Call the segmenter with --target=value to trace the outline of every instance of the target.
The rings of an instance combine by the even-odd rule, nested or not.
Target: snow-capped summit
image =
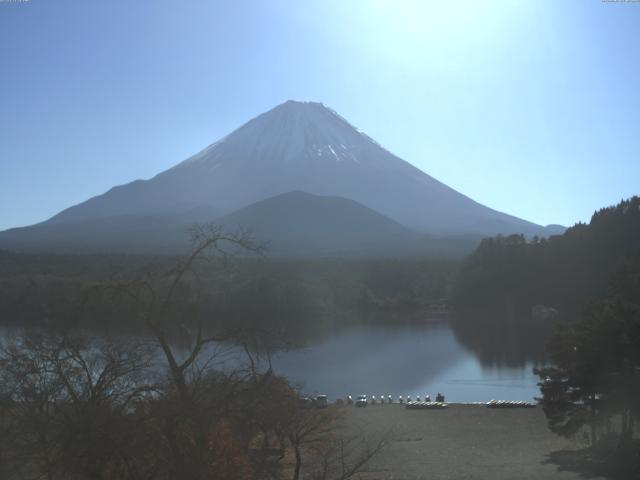
[[[54,223],[125,214],[180,212],[202,206],[214,207],[223,211],[231,211],[286,192],[301,191],[317,195],[343,197],[360,203],[408,227],[427,232],[453,234],[480,233],[484,234],[507,233],[545,234],[543,227],[485,207],[443,184],[385,149],[334,111],[320,103],[288,101],[258,116],[190,158],[148,180],[139,180],[117,187],[62,212],[47,222]]]
[[[249,163],[262,162],[285,164],[295,161],[313,162],[317,161],[352,162],[360,163],[375,159],[364,154],[374,141],[351,125],[333,110],[320,103],[289,100],[267,112],[258,116],[197,154],[174,167],[176,169],[189,168],[198,163],[205,163],[211,168],[217,168],[226,161],[240,162],[239,158]]]

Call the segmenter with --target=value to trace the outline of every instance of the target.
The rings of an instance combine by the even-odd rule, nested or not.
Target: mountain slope
[[[167,215],[133,214],[60,222],[51,222],[0,232],[0,248],[22,251],[93,253],[110,252],[145,253],[178,253],[189,249],[189,229],[193,223],[212,221],[230,231],[248,228],[259,243],[266,243],[269,256],[290,257],[400,257],[419,255],[458,257],[470,253],[480,240],[479,236],[439,237],[416,232],[352,200],[338,197],[318,196],[299,191],[285,193],[253,204],[222,216],[215,216],[216,212],[208,209],[195,209],[191,215]]]
[[[228,231],[250,230],[258,242],[266,244],[268,255],[278,257],[403,257],[421,255],[441,257],[461,257],[471,252],[482,238],[476,235],[441,237],[416,232],[352,200],[338,197],[319,196],[297,191],[286,193],[260,201],[220,217],[217,211],[202,207],[181,215],[130,214],[63,222],[50,222],[0,232],[0,248],[28,252],[89,253],[123,252],[130,253],[180,253],[189,250],[189,229],[195,223],[213,222]]]
[[[139,253],[171,253],[185,249],[189,239],[188,229],[195,223],[204,223],[214,221],[220,214],[219,210],[208,207],[197,207],[180,213],[158,214],[126,214],[71,220],[67,222],[46,222],[27,227],[15,228],[0,232],[0,248],[18,251],[31,251],[73,253],[120,252]]]
[[[402,255],[426,250],[426,237],[408,229],[394,221],[354,201],[338,197],[318,196],[299,191],[285,193],[256,203],[219,218],[215,221],[227,229],[250,228],[257,239],[269,242],[268,251],[273,254],[300,255],[339,255],[398,254]]]
[[[452,189],[392,154],[354,127],[332,110],[319,103],[289,101],[253,119],[227,136],[188,159],[148,180],[139,180],[112,189],[107,192],[61,212],[47,222],[51,224],[118,215],[143,214],[183,210],[201,205],[211,205],[226,211],[231,211],[285,192],[303,191],[318,195],[343,197],[360,203],[408,227],[435,234],[479,234],[516,233],[547,235],[544,227],[485,207]]]

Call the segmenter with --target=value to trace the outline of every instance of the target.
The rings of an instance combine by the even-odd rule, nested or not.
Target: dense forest
[[[640,248],[640,197],[633,197],[614,206],[601,209],[594,214],[589,224],[580,223],[568,229],[563,235],[553,236],[548,239],[534,237],[529,241],[523,235],[501,236],[485,239],[463,265],[454,287],[452,302],[459,309],[497,307],[513,313],[528,313],[534,305],[552,306],[566,315],[576,313],[587,300],[598,298],[605,294],[613,272]]]
[[[199,260],[194,267],[198,272],[197,283],[184,282],[181,294],[186,306],[190,293],[198,289],[199,307],[209,328],[221,328],[227,324],[260,323],[260,328],[284,331],[293,342],[299,342],[356,322],[423,321],[442,316],[446,309],[446,303],[459,263],[447,260],[422,260],[310,259],[273,259],[257,255],[253,257],[221,257],[210,260]],[[131,319],[132,312],[126,301],[97,291],[96,287],[104,284],[130,282],[152,272],[159,276],[171,269],[180,257],[141,255],[59,255],[26,254],[0,251],[0,326],[66,326],[107,329],[122,331],[136,324]]]
[[[498,361],[502,359],[490,357],[501,353],[511,360],[522,356],[523,352],[540,359],[544,354],[544,341],[554,320],[570,321],[577,319],[588,304],[605,296],[614,273],[640,250],[640,197],[635,197],[595,212],[589,224],[580,223],[568,229],[563,235],[528,239],[521,235],[503,236],[484,239],[475,251],[462,265],[452,288],[451,304],[454,311],[453,322],[459,338],[490,361]],[[507,346],[501,349],[497,345]]]

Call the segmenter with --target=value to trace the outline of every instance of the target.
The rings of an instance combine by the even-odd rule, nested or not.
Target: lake
[[[308,395],[327,394],[331,400],[348,395],[392,395],[396,402],[399,395],[403,397],[430,394],[433,400],[439,391],[451,402],[484,402],[494,399],[525,400],[530,401],[539,394],[536,384],[538,380],[532,372],[533,362],[524,360],[520,365],[483,364],[477,355],[460,343],[449,324],[444,322],[424,325],[362,325],[340,329],[322,338],[307,341],[306,346],[276,354],[271,361],[275,372],[288,378]],[[220,358],[220,367],[231,367],[237,364],[237,354],[224,349],[227,353]],[[16,333],[16,329],[0,329],[0,337],[6,336],[9,332]]]
[[[358,394],[377,395],[392,395],[396,402],[399,394],[403,397],[430,394],[433,400],[438,392],[444,393],[447,401],[458,402],[488,401],[493,399],[525,400],[530,401],[540,393],[536,384],[538,377],[532,374],[533,362],[525,362],[520,366],[494,365],[483,365],[475,354],[459,343],[451,327],[446,322],[432,325],[408,326],[359,326],[339,331],[324,339],[310,342],[303,348],[280,353],[272,359],[273,371],[287,377],[309,394],[326,394],[332,399]]]

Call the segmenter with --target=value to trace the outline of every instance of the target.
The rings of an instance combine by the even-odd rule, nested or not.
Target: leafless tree
[[[341,407],[317,408],[300,403],[291,419],[289,426],[289,440],[294,452],[294,466],[292,476],[292,480],[298,480],[302,478],[302,470],[306,471],[304,477],[315,480],[346,480],[351,478],[362,471],[373,457],[380,452],[391,438],[389,434],[382,436],[367,436],[361,432],[349,432],[345,424],[344,413]]]
[[[324,441],[316,444],[311,453],[313,469],[308,477],[312,480],[348,480],[362,472],[373,458],[381,452],[391,438],[387,437],[368,437],[363,434],[342,435],[334,433]]]
[[[12,468],[9,478],[86,479],[103,479],[105,472],[116,469],[121,473],[117,478],[144,478],[144,469],[136,459],[144,456],[143,451],[135,448],[132,440],[141,436],[140,426],[132,413],[138,403],[153,393],[153,386],[145,382],[151,356],[143,345],[128,343],[113,344],[97,339],[89,340],[46,332],[17,339],[4,349],[0,358],[1,380],[10,402],[9,413],[11,420],[11,444],[8,454]]]
[[[203,355],[209,346],[234,339],[234,331],[212,331],[211,322],[206,322],[200,306],[202,285],[197,266],[203,262],[217,262],[225,267],[231,258],[241,253],[261,254],[264,247],[256,243],[249,231],[240,230],[234,233],[225,232],[219,225],[196,225],[191,232],[193,248],[190,254],[178,261],[174,267],[162,272],[147,272],[132,280],[115,282],[97,287],[101,290],[107,290],[132,301],[139,322],[152,334],[166,361],[170,380],[169,389],[174,390],[176,405],[171,402],[172,394],[168,394],[163,415],[165,422],[163,429],[172,460],[170,478],[207,479],[208,436],[210,428],[216,419],[212,417],[211,406],[198,401],[200,395],[196,388],[204,384],[199,381],[207,370],[201,367],[211,360]],[[177,327],[187,340],[188,347],[186,353],[175,348],[169,336]]]
[[[225,233],[219,226],[197,226],[192,232],[193,250],[172,267],[145,268],[141,273],[117,278],[91,287],[80,306],[85,307],[89,298],[110,299],[113,312],[125,314],[152,335],[149,343],[115,342],[50,332],[17,339],[0,356],[0,428],[12,442],[0,443],[0,468],[5,457],[13,468],[0,472],[10,479],[186,480],[276,478],[289,473],[283,466],[289,452],[294,456],[293,479],[312,478],[327,480],[352,478],[383,446],[383,442],[366,441],[362,435],[346,435],[339,408],[305,408],[287,380],[276,375],[271,366],[271,351],[288,347],[279,332],[269,331],[260,318],[248,319],[229,328],[229,323],[212,321],[203,305],[207,286],[202,277],[213,269],[202,269],[202,264],[216,262],[225,269],[238,253],[261,254],[263,249],[247,232]],[[217,356],[222,344],[231,344],[245,353],[246,362],[230,371],[216,368]],[[167,367],[164,376],[155,379],[159,361]],[[177,330],[183,339],[181,347],[173,339]]]

